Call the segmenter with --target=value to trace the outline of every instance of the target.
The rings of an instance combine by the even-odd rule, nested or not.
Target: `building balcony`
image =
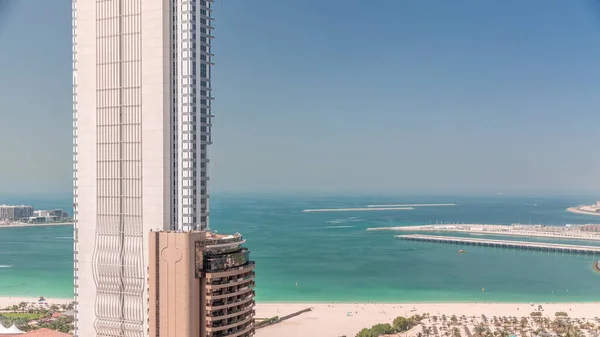
[[[249,261],[246,265],[229,269],[224,271],[211,272],[209,271],[205,272],[205,277],[208,279],[209,283],[212,279],[219,278],[227,277],[235,275],[243,274],[248,272],[254,270],[255,266],[255,262],[253,261]]]
[[[214,280],[213,282],[206,285],[207,290],[214,290],[229,287],[240,285],[250,281],[254,279],[256,273],[252,272],[247,275],[243,275],[242,277],[231,277],[227,279],[223,280]]]
[[[220,299],[243,295],[255,288],[254,287],[254,283],[244,287],[242,287],[234,291],[214,294],[207,294],[206,299],[210,301],[212,301]]]
[[[248,278],[236,284],[230,284],[226,287],[222,287],[214,289],[207,289],[207,296],[211,296],[220,295],[229,293],[234,292],[243,288],[250,286],[254,286],[254,281],[252,277],[248,277]]]
[[[250,253],[247,248],[242,248],[240,251],[223,254],[212,255],[210,250],[207,249],[205,252],[205,257],[203,261],[203,269],[207,272],[227,270],[238,267],[243,266],[247,264],[249,260],[249,255]]]
[[[207,337],[240,337],[251,336],[254,332],[254,326],[252,321],[245,325],[236,327],[230,329],[213,332],[208,331]]]
[[[228,305],[237,303],[248,298],[254,297],[255,293],[252,289],[247,290],[249,291],[243,291],[241,294],[233,296],[229,295],[229,297],[214,300],[210,301],[207,302],[207,307],[211,307],[213,311],[214,309],[218,310],[220,306]]]
[[[224,244],[243,241],[243,237],[241,234],[237,233],[232,235],[228,235],[212,233],[207,233],[206,239],[205,239],[204,243],[206,246]]]
[[[207,311],[216,311],[242,305],[248,303],[253,300],[254,296],[254,291],[252,291],[246,297],[229,301],[220,301],[215,303],[211,303],[209,302],[206,307]]]
[[[224,330],[247,323],[253,320],[254,316],[254,311],[249,311],[247,314],[234,316],[233,318],[225,319],[222,321],[215,321],[211,324],[207,325],[207,330],[212,329],[213,332]]]
[[[207,51],[203,51],[201,50],[197,52],[202,55],[204,55],[209,57],[213,57],[216,56],[212,53]]]
[[[232,308],[225,310],[220,310],[208,312],[206,316],[207,322],[209,323],[229,318],[255,311],[253,310],[254,304],[254,300],[245,305]]]

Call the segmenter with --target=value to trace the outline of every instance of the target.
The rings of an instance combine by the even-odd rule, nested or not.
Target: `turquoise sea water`
[[[600,274],[593,271],[592,262],[600,257],[560,253],[547,253],[519,250],[403,241],[394,239],[395,232],[367,232],[368,227],[428,224],[432,222],[509,223],[540,223],[550,225],[600,223],[600,217],[574,214],[565,211],[566,207],[594,201],[586,198],[532,198],[499,196],[485,197],[368,197],[235,195],[212,198],[211,228],[223,233],[242,232],[257,264],[257,301],[313,302],[317,301],[430,302],[454,301],[523,302],[600,301]],[[31,296],[72,297],[72,230],[70,226],[29,228],[0,228],[0,296]],[[404,203],[457,203],[454,207],[426,207],[408,211],[389,211],[306,213],[302,209],[361,207],[372,204],[399,204]],[[41,208],[40,204],[69,209],[70,199],[51,200],[0,200],[0,202],[25,202]],[[467,254],[457,254],[457,249],[467,249]],[[588,245],[597,243],[585,241]]]

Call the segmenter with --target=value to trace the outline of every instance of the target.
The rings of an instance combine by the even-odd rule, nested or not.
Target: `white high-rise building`
[[[211,0],[73,0],[73,56],[74,154],[75,266],[76,335],[80,337],[146,337],[148,329],[147,316],[147,288],[148,234],[151,229],[203,229],[208,227],[207,147],[211,142],[211,88],[210,84],[211,52]]]

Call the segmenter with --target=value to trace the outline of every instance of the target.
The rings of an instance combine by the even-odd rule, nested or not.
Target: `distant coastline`
[[[59,223],[37,223],[33,224],[25,223],[18,223],[4,224],[0,224],[0,228],[12,228],[33,227],[37,227],[58,226],[62,226],[73,225],[73,223],[71,222],[63,222]]]

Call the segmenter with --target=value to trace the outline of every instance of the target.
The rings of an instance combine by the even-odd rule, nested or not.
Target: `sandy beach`
[[[398,316],[408,317],[417,314],[428,313],[432,316],[450,315],[473,317],[480,320],[482,313],[488,317],[499,316],[506,316],[525,317],[542,305],[543,309],[543,315],[553,320],[556,312],[563,311],[573,318],[589,318],[600,317],[600,303],[556,303],[552,304],[544,303],[504,303],[446,303],[440,304],[426,303],[412,304],[408,303],[394,304],[344,303],[320,303],[316,304],[306,303],[256,303],[256,318],[267,318],[277,316],[281,317],[306,308],[313,308],[313,310],[277,324],[258,329],[256,333],[256,337],[297,337],[314,336],[325,337],[354,336],[363,328],[379,323],[392,323],[393,319]],[[415,337],[419,328],[407,335]]]
[[[600,302],[588,303],[400,303],[396,304],[388,303],[256,303],[256,319],[270,318],[276,316],[281,317],[311,307],[312,311],[302,314],[279,323],[256,330],[256,337],[299,337],[314,336],[325,337],[354,336],[363,328],[379,323],[392,323],[393,319],[398,316],[409,317],[413,315],[427,313],[431,316],[465,316],[473,319],[476,323],[482,320],[481,316],[494,317],[527,317],[541,305],[543,309],[543,316],[553,320],[556,312],[567,312],[570,318],[592,319],[600,316]],[[1,309],[24,302],[37,304],[39,298],[25,297],[0,297],[0,305]],[[56,304],[58,305],[71,303],[72,299],[45,298],[48,305]],[[418,327],[408,332],[405,337],[413,337],[422,329]]]
[[[5,309],[13,305],[18,305],[22,302],[25,302],[29,304],[38,305],[39,297],[0,297],[0,309]],[[50,305],[54,304],[59,305],[72,303],[73,299],[65,299],[49,298],[45,297],[46,303]]]

